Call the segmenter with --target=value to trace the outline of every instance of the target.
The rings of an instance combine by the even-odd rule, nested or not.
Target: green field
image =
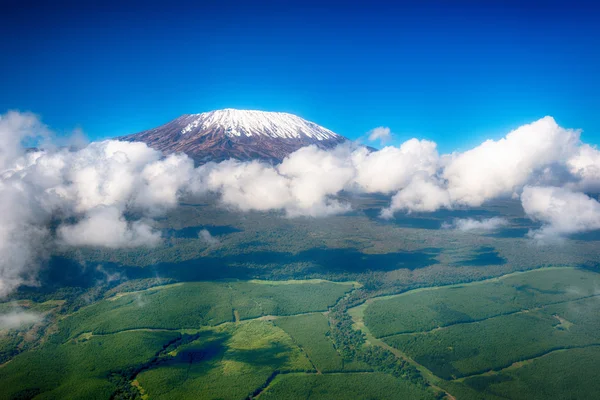
[[[544,268],[476,282],[416,289],[397,295],[374,295],[367,286],[351,281],[338,283],[320,279],[181,282],[147,288],[141,281],[105,292],[94,301],[79,308],[68,308],[65,301],[34,302],[30,300],[0,304],[0,311],[23,310],[43,315],[39,330],[30,324],[0,335],[0,346],[7,349],[7,362],[0,366],[1,399],[248,399],[385,399],[392,398],[425,399],[441,398],[475,400],[566,398],[594,398],[600,396],[600,388],[595,379],[595,366],[600,365],[600,281],[597,273],[573,268]],[[25,340],[32,344],[15,353]]]
[[[291,374],[279,375],[264,392],[260,395],[259,399],[270,400],[283,399],[290,400],[321,399],[336,400],[357,399],[355,400],[400,399],[435,399],[434,393],[429,389],[419,387],[403,380],[397,379],[390,375],[381,373],[344,373],[340,374],[313,375],[301,374]]]
[[[559,268],[513,274],[486,282],[435,288],[414,291],[373,301],[366,310],[364,317],[365,322],[376,338],[401,333],[425,331],[454,324],[479,320],[554,303],[581,298],[596,294],[597,289],[600,285],[600,276],[596,273],[568,268]]]
[[[272,375],[279,372],[317,372],[304,350],[283,330],[270,321],[274,316],[300,314],[297,318],[320,316],[318,337],[326,342],[327,319],[321,314],[301,314],[325,311],[354,287],[354,283],[337,283],[320,280],[277,282],[255,281],[176,283],[133,292],[119,292],[70,314],[59,316],[49,329],[49,333],[38,347],[15,356],[0,367],[1,399],[118,398],[135,398],[143,393],[155,398],[215,398],[238,399],[246,398],[265,385]],[[18,305],[39,312],[50,310],[60,304],[55,302],[38,305],[30,302]],[[9,331],[4,337],[8,349],[17,344],[10,342],[19,331]],[[329,340],[329,351],[325,358],[337,353]],[[5,303],[2,307],[11,311],[16,305]],[[315,359],[324,360],[318,351],[313,354]],[[269,316],[264,320],[258,320],[262,316]]]
[[[118,388],[117,384],[109,379],[111,373],[125,370],[147,362],[169,344],[182,336],[178,333],[162,332],[127,332],[108,336],[92,337],[87,340],[75,342],[71,341],[58,345],[49,343],[34,351],[29,351],[18,355],[0,368],[0,399],[27,399],[35,397],[37,399],[62,399],[69,398],[92,399],[108,399]]]
[[[590,347],[583,349],[573,349],[557,351],[524,364],[509,368],[498,373],[468,378],[463,383],[480,393],[488,396],[495,395],[504,398],[541,399],[585,399],[600,398],[600,382],[597,378],[598,361],[600,360],[600,347]]]
[[[179,348],[171,361],[143,372],[136,378],[151,399],[244,399],[251,395],[266,382],[275,371],[314,371],[310,362],[306,356],[285,332],[266,321],[253,321],[215,329],[206,336]]]
[[[563,328],[558,318],[552,315],[565,316],[578,321],[584,317],[574,318],[573,312],[569,312],[570,304],[561,304],[548,309],[492,318],[484,321],[467,324],[456,325],[425,334],[405,334],[388,337],[384,340],[394,347],[398,348],[442,378],[448,379],[481,373],[488,370],[506,367],[516,362],[536,357],[555,349],[600,344],[600,332],[597,322],[594,327],[574,323],[570,328]],[[576,301],[578,305],[597,316],[600,311],[600,301],[594,298]]]
[[[304,350],[315,367],[320,372],[352,371],[356,370],[363,371],[372,369],[369,365],[358,362],[351,362],[345,361],[335,349],[333,343],[329,338],[330,330],[327,317],[320,313],[288,317],[282,317],[275,320],[274,323],[288,333],[297,344]]]
[[[200,282],[184,283],[152,288],[144,291],[124,293],[101,301],[83,308],[59,323],[62,338],[74,337],[87,332],[103,334],[133,329],[195,329],[205,326],[213,326],[234,320],[236,314],[242,319],[256,318],[265,315],[286,315],[325,310],[354,287],[352,283],[336,283],[324,281],[314,283],[308,282],[280,284],[241,282],[220,283],[216,282]]]
[[[600,285],[600,277],[592,272],[570,268],[557,269],[543,269],[470,284],[417,290],[399,295],[376,298],[350,311],[357,324],[364,323],[371,332],[376,331],[380,338],[440,378],[437,384],[454,394],[457,398],[478,399],[596,398],[600,388],[594,381],[593,365],[600,365],[600,294],[597,289]],[[387,312],[390,316],[388,326],[384,317]]]

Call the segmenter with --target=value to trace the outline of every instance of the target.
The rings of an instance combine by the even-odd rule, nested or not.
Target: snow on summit
[[[289,113],[248,110],[224,109],[181,117],[191,121],[182,129],[181,133],[185,134],[196,129],[205,130],[215,128],[222,128],[228,136],[252,136],[256,135],[269,136],[275,138],[285,138],[292,139],[304,136],[318,140],[325,140],[340,137],[337,134],[316,124]]]

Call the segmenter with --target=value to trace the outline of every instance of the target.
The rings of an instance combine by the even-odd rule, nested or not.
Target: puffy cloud
[[[27,140],[34,140],[48,136],[48,130],[39,120],[37,116],[31,113],[22,113],[14,111],[10,111],[5,114],[0,116],[0,172],[11,166],[20,157],[25,153],[25,149],[23,145]]]
[[[453,156],[451,160],[444,169],[443,177],[447,182],[448,190],[453,202],[471,206],[478,206],[491,199],[501,196],[507,196],[519,191],[537,171],[553,163],[564,161],[574,150],[579,140],[579,132],[562,128],[550,117],[545,117],[533,123],[522,126],[508,134],[503,138],[497,141],[489,140],[470,150]]]
[[[217,164],[212,163],[199,167],[193,192],[202,193],[208,191],[221,193],[221,201],[225,204],[234,207],[243,211],[256,210],[262,211],[274,209],[282,209],[292,202],[288,179],[282,176],[271,166],[255,161],[246,163],[234,160],[230,160]]]
[[[61,244],[77,246],[127,247],[156,244],[160,239],[159,233],[154,230],[149,218],[162,213],[165,209],[176,206],[180,194],[188,189],[194,169],[192,161],[186,155],[173,155],[165,158],[158,152],[149,148],[145,144],[114,141],[110,140],[90,144],[82,149],[48,147],[44,150],[26,150],[24,144],[36,139],[47,139],[50,133],[33,114],[10,112],[0,117],[0,206],[3,211],[0,215],[0,298],[23,284],[35,285],[38,267],[58,238]],[[51,220],[59,225],[54,236],[49,228]],[[127,219],[126,215],[136,215],[134,220]]]
[[[398,147],[388,146],[377,152],[347,144],[327,151],[311,145],[292,153],[279,165],[231,160],[194,167],[192,160],[183,154],[164,156],[144,144],[110,140],[92,143],[79,149],[47,147],[45,151],[24,151],[23,142],[48,136],[48,129],[33,115],[12,112],[0,117],[0,207],[8,212],[0,213],[0,297],[23,283],[35,283],[36,268],[48,248],[58,243],[71,246],[127,247],[157,244],[161,235],[153,228],[152,218],[177,205],[182,194],[216,193],[223,205],[243,211],[280,211],[289,217],[304,216],[316,217],[349,211],[350,205],[338,200],[341,192],[384,193],[394,195],[381,216],[390,218],[396,212],[428,212],[458,206],[476,206],[497,197],[522,195],[523,204],[529,216],[544,222],[544,227],[534,235],[565,234],[596,227],[596,201],[580,193],[570,191],[547,194],[522,187],[557,185],[575,190],[600,184],[600,153],[596,148],[580,143],[578,131],[561,128],[550,116],[513,130],[500,140],[489,140],[466,152],[440,156],[433,141],[410,139]],[[455,229],[484,230],[499,226],[498,220],[455,221]],[[561,201],[574,204],[581,214],[571,222],[553,211]],[[390,129],[379,128],[371,132],[374,138],[386,138]],[[48,228],[50,221],[57,222],[56,237]],[[213,238],[204,234],[208,244]]]
[[[161,239],[160,231],[158,232],[151,227],[148,221],[138,220],[139,221],[128,222],[118,209],[113,207],[102,207],[91,210],[80,222],[72,225],[63,225],[58,228],[58,237],[66,244],[72,246],[88,246],[114,248],[118,248],[144,246],[153,246],[159,243]]]
[[[27,139],[45,135],[45,129],[33,114],[21,114],[14,112],[10,112],[0,117],[0,211],[0,267],[0,298],[10,292],[23,283],[34,283],[39,257],[46,245],[46,237],[48,231],[44,225],[38,225],[39,221],[46,222],[48,217],[32,197],[29,184],[19,179],[12,179],[13,172],[8,168],[18,168],[23,164],[19,160],[26,154],[21,143]]]
[[[16,309],[8,313],[0,314],[0,330],[11,329],[17,329],[26,327],[34,324],[41,321],[44,318],[40,314],[19,309]]]
[[[368,132],[368,140],[371,141],[375,141],[379,140],[383,143],[387,141],[391,138],[391,131],[389,127],[377,127]]]
[[[567,167],[572,174],[580,179],[577,185],[573,186],[586,190],[600,190],[600,152],[598,149],[587,144],[583,144],[573,156],[567,160]]]
[[[196,171],[201,177],[201,184],[195,184],[202,191],[207,190],[220,193],[222,202],[243,211],[254,210],[262,211],[275,210],[285,210],[288,216],[320,216],[337,213],[347,210],[346,206],[329,197],[338,193],[349,179],[348,172],[334,163],[340,160],[327,152],[313,147],[307,147],[293,154],[280,165],[275,167],[255,161],[245,163],[231,160],[218,164],[202,166]]]
[[[289,215],[309,215],[314,216],[325,215],[347,211],[350,207],[330,198],[349,186],[355,175],[355,170],[350,158],[351,148],[347,146],[341,146],[331,151],[321,150],[314,146],[308,146],[295,152],[285,159],[277,170],[288,179],[290,191],[294,202],[288,209]]]
[[[452,221],[452,223],[443,225],[442,228],[447,229],[454,229],[466,232],[481,232],[492,231],[496,230],[501,227],[508,225],[508,219],[501,217],[493,217],[491,218],[483,219],[479,220],[471,218],[465,218],[463,219],[459,218]]]
[[[550,240],[563,236],[576,233],[600,229],[600,202],[582,193],[572,191],[566,188],[552,187],[532,187],[525,187],[521,196],[521,202],[526,213],[531,219],[542,222],[543,226],[538,230],[530,232],[530,236],[539,240]]]
[[[438,157],[437,173],[432,173],[431,169],[420,169],[417,174],[423,177],[426,172],[428,176],[409,184],[395,195],[389,208],[384,211],[383,215],[390,216],[396,211],[431,211],[443,207],[450,208],[454,206],[478,206],[487,201],[500,197],[518,197],[526,184],[566,184],[578,186],[585,180],[597,180],[596,172],[598,157],[594,148],[580,144],[580,131],[561,128],[552,117],[545,117],[537,121],[517,128],[499,140],[488,140],[468,151]]]
[[[355,151],[352,155],[352,160],[356,170],[355,182],[363,191],[371,193],[377,192],[386,193],[394,192],[407,186],[416,174],[425,174],[429,176],[436,174],[439,163],[439,156],[434,142],[424,140],[410,139],[398,147],[386,147],[376,152],[370,152],[364,148]]]
[[[284,210],[288,216],[321,216],[346,211],[349,207],[330,197],[345,188],[355,174],[348,155],[348,150],[342,147],[331,151],[322,150],[310,145],[292,154],[276,167],[256,161],[244,162],[230,160],[216,164],[212,163],[199,167],[196,172],[196,177],[191,190],[197,192],[210,191],[220,193],[222,202],[243,211],[254,210],[262,211],[275,210]]]
[[[325,150],[312,146],[305,147],[291,154],[278,166],[272,166],[257,161],[245,162],[230,160],[218,164],[210,163],[198,168],[190,190],[199,193],[210,191],[220,193],[222,202],[243,211],[252,210],[284,210],[288,216],[322,216],[349,211],[349,205],[339,202],[335,197],[343,190],[371,193],[391,193],[408,186],[416,176],[422,175],[428,177],[436,174],[439,158],[435,143],[423,140],[412,139],[397,147],[386,147],[380,151],[372,152],[365,148],[343,145],[331,150]]]
[[[199,238],[204,241],[207,245],[212,246],[218,245],[219,244],[219,240],[213,236],[211,234],[207,229],[202,229],[199,233]]]
[[[193,160],[183,154],[173,154],[164,159],[152,162],[144,167],[140,174],[141,181],[138,187],[134,188],[137,192],[134,198],[136,206],[144,209],[153,213],[161,213],[166,208],[171,208],[177,206],[181,194],[188,191],[192,176],[194,172],[194,165]]]
[[[390,206],[382,211],[381,216],[384,218],[391,218],[395,212],[400,210],[405,211],[431,212],[443,207],[451,207],[451,201],[448,192],[436,183],[421,177],[415,177],[409,185],[392,197]]]

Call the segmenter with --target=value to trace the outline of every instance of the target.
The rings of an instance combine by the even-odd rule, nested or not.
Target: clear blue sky
[[[563,126],[584,129],[584,140],[600,144],[600,6],[591,1],[418,1],[392,4],[377,1],[351,2],[221,1],[186,3],[174,0],[165,3],[129,2],[125,7],[115,2],[79,1],[34,2],[4,0],[0,7],[0,113],[10,109],[28,110],[40,114],[45,122],[60,132],[80,127],[93,139],[115,136],[155,127],[183,114],[228,107],[292,112],[354,139],[378,125],[390,126],[398,141],[415,136],[437,141],[442,151],[467,148],[485,137],[497,137],[509,129],[549,114]]]

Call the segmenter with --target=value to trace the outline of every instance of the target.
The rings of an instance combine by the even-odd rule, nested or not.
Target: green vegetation
[[[234,319],[234,312],[238,313],[241,319],[254,318],[265,315],[286,315],[325,310],[346,292],[352,289],[352,284],[346,284],[329,282],[305,283],[282,285],[263,283],[235,282],[227,283],[205,282],[193,282],[154,287],[143,291],[122,293],[83,308],[60,322],[60,341],[87,332],[103,334],[132,329],[195,329],[205,326],[214,326]]]
[[[0,325],[0,364],[4,363],[16,355],[36,345],[37,341],[43,336],[48,325],[53,318],[55,313],[59,311],[65,301],[59,300],[50,300],[40,303],[28,300],[0,303],[0,316],[13,313],[17,314],[27,313],[30,318],[30,321],[24,321],[17,327],[13,327],[10,329],[4,329]]]
[[[374,372],[376,373],[347,373],[316,375],[300,374],[287,374],[277,376],[266,390],[260,394],[260,398],[265,400],[276,399],[297,400],[314,399],[342,400],[349,399],[388,399],[392,398],[403,399],[434,399],[435,396],[432,391],[415,385],[387,374]]]
[[[234,309],[238,311],[241,319],[254,318],[265,315],[290,315],[308,312],[325,311],[336,303],[338,299],[353,288],[353,284],[348,282],[344,283],[337,283],[325,281],[317,282],[304,282],[296,283],[292,281],[284,285],[278,282],[269,282],[263,281],[262,283],[242,282],[230,285],[233,292],[232,304]]]
[[[343,299],[330,310],[330,315],[331,336],[336,348],[342,355],[345,360],[349,361],[354,360],[368,365],[375,370],[388,373],[395,377],[404,379],[418,386],[424,387],[429,385],[418,370],[406,360],[398,357],[389,350],[377,345],[366,345],[365,334],[356,328],[353,320],[347,311],[350,306],[354,304],[351,296]]]
[[[318,371],[323,372],[356,371],[354,370],[369,371],[373,369],[367,364],[358,362],[345,361],[336,350],[330,338],[330,331],[327,317],[320,313],[279,318],[274,321],[275,325],[281,328],[291,336],[295,343],[299,345],[306,353],[313,364]]]
[[[318,399],[443,398],[442,388],[459,400],[515,398],[600,398],[594,372],[600,362],[598,314],[597,288],[600,284],[597,273],[570,268],[544,268],[531,272],[518,272],[542,267],[583,265],[597,269],[597,241],[567,241],[562,246],[537,248],[521,237],[483,235],[436,229],[453,216],[464,217],[461,210],[406,216],[383,222],[374,210],[389,202],[349,196],[358,213],[319,219],[289,219],[266,213],[236,214],[208,204],[182,206],[157,224],[169,234],[156,248],[64,250],[63,257],[85,260],[88,267],[80,280],[77,261],[65,272],[60,261],[52,272],[53,286],[27,289],[14,294],[20,308],[45,314],[44,325],[0,332],[0,367],[0,398],[73,398],[140,399],[202,398],[240,399],[254,397],[272,399],[314,398]],[[221,243],[211,247],[196,237],[198,226],[210,226]],[[507,214],[515,225],[522,210],[509,210],[502,204],[481,211],[481,215]],[[363,326],[353,319],[360,304]],[[14,303],[0,303],[0,312],[14,308]],[[101,263],[104,272],[93,271]],[[587,347],[555,350],[573,346]]]
[[[140,292],[131,292],[119,297],[115,297],[103,300],[83,308],[61,321],[59,325],[60,333],[60,340],[77,336],[85,332],[91,332],[97,334],[106,334],[131,329],[174,329],[197,328],[207,325],[215,325],[232,319],[230,291],[223,284],[202,283],[178,284],[153,288]]]
[[[576,326],[568,331],[554,328],[560,323],[556,318],[543,312],[533,312],[497,317],[481,322],[453,326],[426,334],[406,334],[389,337],[384,340],[394,347],[401,349],[419,363],[424,365],[437,375],[446,379],[465,376],[505,367],[513,363],[538,356],[554,349],[600,343],[600,331],[595,334],[589,334],[586,329],[578,330]],[[599,313],[600,306],[593,311]]]
[[[487,282],[419,290],[387,298],[380,298],[370,304],[365,313],[365,322],[375,337],[385,337],[393,334],[424,331],[459,323],[470,322],[554,303],[586,297],[595,294],[596,288],[600,283],[600,276],[592,272],[567,268],[544,270],[515,274]]]
[[[515,275],[496,281],[455,288],[441,288],[436,290],[420,291],[402,296],[403,300],[416,297],[421,304],[435,305],[442,297],[453,309],[466,310],[475,309],[480,298],[486,309],[490,298],[499,294],[498,282],[518,288],[518,292],[510,298],[512,304],[533,307],[489,317],[473,322],[456,323],[430,331],[393,335],[383,339],[390,345],[402,351],[440,377],[447,379],[453,379],[508,367],[513,363],[537,357],[557,349],[588,346],[600,343],[600,322],[597,317],[600,310],[600,300],[594,290],[599,281],[593,273],[571,269],[558,270],[547,270]],[[474,287],[480,295],[467,303],[466,293],[473,294]],[[420,325],[429,327],[431,314],[425,314]],[[395,303],[399,296],[389,300],[380,300],[379,303]],[[427,295],[431,296],[429,303],[423,297]],[[374,303],[367,307],[367,312],[373,307]]]
[[[127,369],[147,362],[158,354],[172,342],[182,337],[179,333],[157,332],[128,332],[102,337],[94,336],[86,340],[72,341],[58,345],[48,343],[36,350],[22,353],[0,368],[0,399],[31,398],[38,393],[40,399],[62,399],[66,398],[107,399],[119,388],[108,378],[114,372]]]
[[[302,371],[314,371],[308,359],[287,334],[268,321],[252,321],[220,327],[213,330],[206,336],[177,349],[172,360],[143,372],[136,379],[151,399],[243,399],[251,395],[277,372]]]
[[[518,399],[547,399],[551,398],[564,399],[585,399],[600,398],[600,382],[597,378],[597,369],[600,358],[600,347],[590,347],[583,349],[572,349],[554,352],[524,364],[507,369],[497,373],[468,378],[463,382],[473,389],[488,396],[495,395],[503,398]]]

